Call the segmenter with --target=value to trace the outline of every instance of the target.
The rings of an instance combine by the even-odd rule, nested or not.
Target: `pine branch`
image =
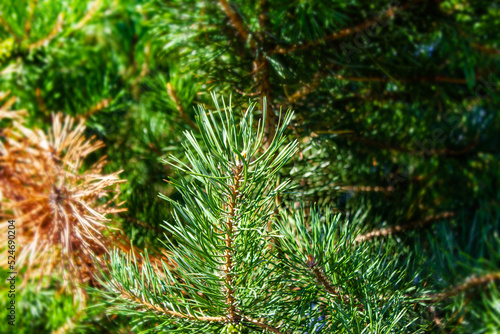
[[[323,77],[322,72],[317,72],[314,76],[311,83],[305,85],[300,89],[296,92],[290,96],[288,96],[288,100],[290,104],[294,104],[299,100],[304,98],[309,94],[311,93],[319,87],[322,81]]]
[[[350,296],[341,294],[333,285],[329,279],[325,275],[323,269],[319,267],[312,255],[309,254],[307,264],[306,262],[307,267],[311,270],[315,277],[317,284],[323,287],[326,292],[338,299],[342,303],[349,305],[351,302]],[[360,312],[364,311],[364,307],[360,304],[357,304],[356,306]]]
[[[306,84],[301,88],[297,90],[294,94],[287,96],[289,104],[294,104],[316,90],[324,80],[330,77],[340,80],[343,80],[353,82],[379,82],[383,83],[390,82],[435,82],[457,84],[466,84],[467,80],[464,78],[453,78],[441,76],[413,78],[389,77],[361,77],[345,76],[323,70],[316,72],[311,82]],[[325,67],[326,68],[337,67],[336,63]]]
[[[358,243],[370,240],[376,238],[381,237],[385,237],[389,235],[400,233],[422,227],[426,226],[436,221],[453,217],[456,214],[453,212],[445,212],[429,216],[422,220],[408,223],[409,224],[400,225],[392,227],[374,230],[368,233],[360,235],[354,240]]]
[[[0,25],[4,27],[6,31],[10,33],[15,39],[19,44],[21,41],[21,36],[18,35],[12,28],[8,23],[3,17],[1,11],[0,14]]]
[[[197,130],[199,130],[198,126],[190,119],[185,110],[182,104],[170,82],[166,84],[167,88],[167,91],[169,95],[175,103],[176,107],[180,114],[183,119],[193,128]]]
[[[297,44],[290,47],[279,47],[274,50],[273,53],[281,54],[285,54],[294,52],[299,50],[303,50],[320,45],[326,41],[332,41],[341,39],[352,35],[368,28],[377,24],[377,20],[383,19],[385,17],[390,18],[394,17],[396,12],[405,7],[396,8],[389,8],[382,14],[377,18],[366,21],[355,26],[350,28],[346,28],[325,37],[319,40],[314,41],[306,43],[301,45]]]
[[[284,334],[284,332],[282,332],[278,329],[267,324],[266,323],[264,319],[258,319],[260,320],[255,319],[245,316],[243,316],[242,319],[243,320],[251,323],[261,328],[269,331],[275,334]]]
[[[209,112],[201,105],[197,112],[197,122],[201,132],[202,144],[191,132],[185,131],[187,164],[174,157],[166,162],[190,176],[191,182],[184,178],[170,180],[184,198],[183,204],[164,196],[160,196],[172,204],[175,223],[169,223],[164,226],[178,244],[165,244],[173,267],[153,265],[147,256],[139,263],[132,252],[127,256],[121,256],[118,251],[112,254],[108,272],[103,275],[109,295],[128,300],[141,308],[188,320],[185,325],[175,322],[181,329],[188,330],[199,321],[217,322],[228,328],[243,326],[248,322],[274,333],[281,332],[270,324],[282,320],[273,316],[269,321],[259,320],[269,310],[262,299],[274,298],[273,291],[264,291],[268,296],[255,296],[255,288],[259,289],[255,281],[272,274],[272,254],[268,252],[266,232],[267,223],[274,211],[276,197],[286,189],[289,180],[274,186],[279,168],[296,153],[297,142],[293,142],[284,146],[284,128],[291,121],[292,113],[287,113],[269,148],[262,153],[263,127],[260,122],[255,133],[252,113],[254,105],[250,106],[237,123],[231,105],[221,108],[214,95],[215,111]],[[218,316],[205,318],[205,313]],[[256,300],[250,306],[246,303],[250,300]],[[125,304],[124,310],[131,308]]]
[[[198,317],[187,314],[184,314],[176,311],[170,310],[162,306],[156,305],[149,302],[144,299],[137,296],[126,289],[119,286],[115,285],[117,291],[121,298],[132,301],[135,304],[140,308],[144,310],[148,310],[156,313],[160,313],[160,315],[168,315],[177,318],[190,320],[210,322],[215,322],[224,323],[227,319],[221,316],[219,317],[202,316]]]
[[[439,82],[457,84],[466,84],[467,80],[464,78],[452,78],[440,76],[430,77],[406,78],[401,78],[395,77],[394,79],[389,77],[347,77],[337,74],[332,76],[337,79],[349,81],[354,82],[394,82],[395,79],[398,82]]]
[[[86,25],[93,17],[99,8],[102,1],[103,0],[95,0],[92,5],[91,7],[81,20],[75,25],[72,29],[73,32],[80,29]]]
[[[433,294],[426,296],[430,298],[429,302],[437,302],[445,299],[454,297],[466,291],[470,290],[479,286],[484,285],[497,280],[500,280],[500,272],[494,272],[482,276],[476,277],[478,276],[472,276],[466,279],[465,282],[448,290],[448,291],[441,293]]]
[[[30,44],[28,47],[29,50],[33,50],[41,47],[45,45],[46,45],[58,35],[62,29],[62,27],[64,23],[64,14],[60,13],[58,17],[57,21],[50,33],[45,37],[40,40]]]
[[[339,189],[347,191],[360,192],[381,192],[386,194],[394,191],[394,188],[392,187],[371,186],[361,186],[355,185],[357,186],[340,186],[340,188]]]
[[[98,103],[94,105],[78,117],[82,119],[87,119],[91,116],[100,111],[106,108],[110,105],[113,100],[112,98],[103,98],[103,99],[98,102]]]
[[[24,29],[25,31],[25,38],[28,38],[30,34],[31,30],[32,21],[34,16],[36,5],[37,7],[38,1],[39,0],[31,0],[30,2],[29,0],[28,18],[27,18]]]
[[[226,288],[226,294],[227,292],[226,300],[228,307],[228,317],[232,323],[237,323],[240,321],[240,317],[236,313],[234,290],[233,288],[234,284],[234,273],[233,275],[234,265],[233,261],[234,253],[233,247],[234,229],[235,229],[234,222],[235,215],[238,210],[238,204],[237,200],[239,196],[239,189],[242,179],[243,163],[237,164],[232,168],[233,179],[232,177],[232,183],[229,187],[231,192],[230,197],[230,201],[228,205],[229,213],[226,224],[227,230],[225,238],[226,247],[225,256],[226,263],[224,268]]]
[[[241,17],[237,12],[232,9],[226,0],[219,0],[219,2],[227,16],[228,16],[230,20],[242,38],[245,43],[248,39],[249,35],[249,33]]]
[[[422,155],[424,152],[420,149],[416,150],[397,145],[389,144],[382,142],[375,141],[370,139],[354,135],[351,135],[349,130],[345,130],[344,133],[349,134],[343,138],[351,141],[360,142],[364,144],[382,149],[399,152],[406,153],[413,155]],[[476,139],[459,150],[454,150],[447,148],[437,149],[433,149],[425,152],[426,155],[435,156],[441,155],[448,156],[457,156],[466,154],[476,147],[479,142]],[[338,134],[338,132],[326,131],[317,131],[313,134],[322,133],[333,133]]]

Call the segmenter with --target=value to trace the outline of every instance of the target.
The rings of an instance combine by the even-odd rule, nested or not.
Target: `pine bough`
[[[157,332],[216,333],[396,333],[419,331],[414,310],[419,302],[414,298],[416,287],[406,270],[407,259],[400,259],[388,245],[356,243],[352,227],[327,209],[289,209],[283,196],[292,188],[288,179],[280,182],[279,171],[296,153],[298,142],[288,142],[284,132],[293,116],[292,111],[285,114],[269,146],[262,148],[266,110],[255,130],[252,104],[238,120],[230,105],[221,107],[214,96],[216,111],[209,112],[202,105],[198,108],[197,123],[202,135],[198,137],[186,131],[185,149],[188,164],[172,156],[167,162],[181,171],[178,180],[171,181],[183,196],[183,204],[161,195],[174,207],[173,222],[167,222],[165,228],[174,238],[165,243],[170,261],[159,266],[153,263],[146,252],[142,259],[117,251],[112,252],[109,267],[102,274],[102,283],[106,289],[103,293],[115,312],[132,315],[137,328]],[[358,215],[354,220],[363,219]]]

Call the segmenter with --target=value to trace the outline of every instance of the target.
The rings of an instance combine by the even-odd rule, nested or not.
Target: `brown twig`
[[[88,21],[90,21],[99,7],[101,0],[95,0],[88,12],[85,15],[76,25],[73,29],[73,31],[81,29]]]
[[[247,96],[251,97],[260,96],[262,92],[258,91],[260,92],[249,93],[242,91],[237,88],[235,84],[232,85],[232,86],[235,91],[244,96]],[[254,87],[249,88],[251,89]]]
[[[57,21],[50,33],[45,37],[40,40],[28,45],[28,50],[33,50],[47,44],[58,35],[63,25],[64,21],[64,17],[63,13],[60,13],[58,17]]]
[[[102,110],[108,107],[112,101],[112,98],[104,98],[101,100],[80,116],[80,118],[86,119],[87,118],[91,116],[97,112]]]
[[[474,43],[472,44],[473,48],[474,48],[483,52],[487,54],[494,55],[500,55],[500,50],[479,44],[480,43]]]
[[[45,103],[42,96],[41,89],[37,87],[35,90],[35,95],[37,104],[41,112],[45,114],[47,113],[47,109],[45,105]]]
[[[29,9],[28,18],[26,21],[24,31],[25,29],[25,34],[24,38],[28,38],[30,34],[31,30],[32,23],[35,10],[36,6],[37,6],[38,0],[31,0],[29,4]]]
[[[224,257],[226,262],[223,270],[225,277],[226,302],[228,307],[228,314],[229,320],[233,323],[240,323],[241,317],[236,312],[236,301],[234,295],[235,292],[233,288],[234,282],[234,261],[233,263],[234,256],[233,241],[235,229],[234,221],[237,210],[240,183],[242,182],[242,178],[243,164],[236,163],[232,170],[233,176],[233,183],[229,186],[231,193],[229,202],[227,206],[229,212],[226,223],[226,233],[225,238],[226,248]]]
[[[4,27],[8,33],[9,32],[15,38],[17,42],[20,42],[21,40],[21,38],[4,19],[1,14],[0,17],[0,25]]]
[[[432,77],[428,77],[410,78],[406,79],[402,78],[376,77],[345,77],[341,75],[337,74],[332,76],[337,79],[344,80],[354,82],[392,82],[395,80],[399,82],[440,82],[458,84],[466,84],[466,79],[460,78],[452,78],[440,76]]]
[[[349,135],[353,132],[349,130],[341,131],[317,131],[311,134],[314,138],[318,134],[326,134],[330,133],[335,134],[349,134],[344,137],[348,140],[353,141],[360,142],[364,144],[382,149],[390,150],[392,151],[406,153],[413,155],[419,155],[424,154],[428,156],[435,156],[439,155],[452,156],[456,156],[466,154],[472,150],[473,148],[477,146],[478,142],[477,140],[472,141],[463,148],[459,150],[454,150],[447,148],[426,150],[420,149],[410,149],[397,145],[393,145],[385,143],[379,142],[362,137],[354,135]]]
[[[439,301],[456,296],[463,292],[482,285],[492,282],[496,280],[500,280],[500,272],[493,272],[480,277],[472,276],[466,279],[465,282],[446,291],[446,292],[428,295],[430,302],[435,302]]]
[[[290,104],[294,104],[299,100],[303,98],[315,90],[320,84],[323,77],[322,72],[317,72],[314,76],[312,81],[311,83],[304,86],[292,95],[288,96],[288,100]]]
[[[357,192],[376,192],[389,193],[394,191],[395,190],[391,187],[370,186],[341,186],[340,189],[343,190]]]
[[[354,77],[350,76],[348,77],[338,74],[334,74],[330,72],[326,72],[325,69],[335,67],[338,65],[333,64],[328,66],[323,70],[318,71],[313,77],[311,83],[306,84],[301,88],[297,90],[294,94],[287,96],[289,104],[294,104],[298,101],[304,98],[318,88],[324,78],[330,76],[340,80],[344,80],[352,82],[381,82],[383,83],[396,81],[401,82],[437,82],[459,84],[466,84],[466,79],[460,78],[452,78],[440,76],[432,77],[408,78],[370,77]]]
[[[182,104],[170,82],[166,84],[167,88],[167,91],[169,95],[175,103],[177,109],[184,120],[192,127],[197,130],[199,130],[197,125],[189,118]]]
[[[275,334],[285,334],[282,332],[278,329],[266,324],[264,319],[258,319],[260,320],[255,319],[245,316],[243,316],[242,319],[255,325],[256,325],[261,328],[269,331]]]
[[[272,140],[275,129],[275,123],[273,111],[273,97],[271,85],[270,83],[269,62],[266,57],[261,57],[257,62],[262,62],[263,66],[260,80],[261,86],[260,90],[261,92],[261,104],[262,108],[266,107],[268,113],[267,115],[265,127],[267,138],[265,145],[266,148]]]
[[[300,45],[294,45],[290,47],[280,47],[275,49],[272,53],[284,54],[292,52],[299,50],[302,50],[319,45],[325,41],[331,41],[341,39],[348,36],[352,35],[360,31],[368,28],[378,23],[376,19],[371,19],[373,20],[366,21],[353,27],[343,29],[330,35],[326,36],[322,39],[310,42]],[[385,17],[391,18],[394,17],[396,11],[402,8],[388,8],[384,13],[379,16],[378,19],[381,19]]]
[[[269,2],[266,0],[259,0],[258,5],[259,14],[258,19],[260,33],[259,34],[259,40],[262,52],[257,53],[257,56],[254,62],[254,70],[256,73],[255,80],[260,84],[261,100],[261,105],[263,109],[265,106],[268,112],[265,126],[265,130],[267,137],[264,144],[265,149],[269,146],[274,134],[276,127],[276,119],[273,112],[274,104],[274,98],[270,78],[270,64],[266,54],[270,53],[270,51],[274,46],[270,43],[266,37],[266,32],[270,26],[269,9]]]
[[[429,224],[438,220],[450,218],[456,215],[454,212],[444,212],[442,213],[428,216],[422,220],[412,222],[402,225],[380,229],[377,229],[365,234],[357,236],[357,237],[354,241],[359,243],[379,237],[386,237],[386,236],[425,226]]]
[[[306,263],[307,267],[311,270],[315,277],[317,284],[323,287],[325,291],[339,300],[345,304],[351,304],[351,299],[348,295],[342,294],[336,289],[328,278],[324,274],[323,269],[319,267],[312,255],[309,255]],[[364,307],[360,304],[354,306],[356,306],[360,311],[364,311]]]
[[[227,319],[221,316],[217,317],[203,316],[197,317],[192,315],[186,314],[181,313],[176,311],[170,310],[158,305],[155,305],[147,301],[143,298],[140,298],[126,290],[120,287],[115,285],[115,289],[116,288],[120,294],[121,298],[130,300],[135,303],[140,307],[149,311],[156,312],[178,318],[191,320],[211,322],[217,322],[224,323]]]
[[[232,23],[235,27],[242,38],[245,42],[248,40],[249,34],[242,19],[238,13],[232,9],[226,0],[218,0],[221,5],[224,11],[229,18]]]

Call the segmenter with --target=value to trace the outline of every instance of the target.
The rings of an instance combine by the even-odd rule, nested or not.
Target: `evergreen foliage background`
[[[499,103],[500,7],[497,2],[456,0],[368,1],[220,1],[4,0],[0,3],[0,105],[6,110],[27,110],[26,125],[47,130],[52,126],[51,112],[59,111],[85,120],[87,137],[94,135],[107,145],[87,158],[87,167],[107,154],[106,174],[122,170],[121,199],[128,211],[114,215],[113,222],[137,248],[160,253],[180,242],[162,227],[164,221],[172,222],[172,206],[158,197],[158,193],[180,204],[186,200],[168,179],[193,179],[161,161],[171,155],[189,165],[182,143],[186,142],[183,130],[193,131],[194,138],[203,143],[195,111],[200,103],[208,113],[218,110],[210,93],[230,97],[237,121],[251,104],[256,102],[255,119],[262,117],[263,106],[267,108],[265,148],[288,108],[295,112],[285,133],[288,142],[298,141],[297,152],[279,172],[280,179],[290,178],[294,190],[280,198],[279,207],[289,209],[275,217],[280,231],[294,235],[293,226],[303,226],[351,240],[356,246],[336,249],[325,263],[328,276],[359,299],[375,294],[363,291],[364,285],[349,281],[349,272],[370,275],[376,292],[388,290],[402,309],[389,308],[383,318],[364,318],[354,305],[329,304],[331,314],[345,314],[324,326],[314,323],[324,315],[310,304],[298,305],[289,314],[303,314],[309,320],[290,330],[295,333],[323,332],[366,333],[498,333],[500,328],[499,177]],[[44,277],[41,293],[34,282],[25,286],[19,294],[17,333],[125,333],[153,329],[164,321],[152,315],[145,319],[133,312],[116,312],[105,303],[101,293],[90,294],[85,311],[74,307],[71,293],[61,291],[59,277]],[[290,269],[293,279],[303,279],[304,301],[314,300],[318,282]],[[2,284],[0,306],[3,310],[8,298]],[[2,319],[0,332],[13,331]],[[376,278],[394,272],[393,280]],[[10,124],[9,119],[0,119],[2,129]],[[220,332],[221,327],[205,328],[207,332]],[[316,254],[303,245],[300,251]],[[7,103],[12,96],[17,98],[12,106]],[[117,252],[114,260],[126,255]]]

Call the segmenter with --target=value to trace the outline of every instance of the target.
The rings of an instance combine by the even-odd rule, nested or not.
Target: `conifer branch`
[[[436,221],[453,217],[456,214],[453,212],[444,212],[442,213],[428,216],[422,220],[408,223],[403,225],[397,225],[397,226],[374,230],[368,233],[357,236],[356,240],[354,241],[358,243],[370,240],[379,237],[386,237],[386,236],[414,229],[428,225]]]
[[[21,37],[17,34],[3,17],[2,13],[0,11],[0,26],[3,26],[7,32],[9,32],[14,38],[17,42],[19,42],[21,41]]]
[[[357,186],[341,186],[340,188],[341,190],[357,192],[381,192],[386,194],[394,191],[394,188],[392,187],[371,186],[361,186],[355,185]]]
[[[172,86],[170,82],[166,84],[167,88],[167,91],[169,95],[175,103],[177,109],[183,119],[193,128],[197,130],[199,130],[198,126],[190,119],[185,110],[180,99],[178,97],[175,90]]]
[[[464,78],[453,78],[441,76],[429,77],[405,78],[399,78],[395,77],[394,79],[389,77],[351,77],[353,76],[348,77],[337,74],[338,75],[333,75],[333,77],[340,80],[344,80],[354,82],[392,82],[395,80],[398,82],[439,82],[457,84],[466,84],[467,80]]]
[[[232,183],[229,188],[231,192],[230,197],[230,201],[228,205],[229,213],[226,224],[227,232],[226,231],[225,241],[226,245],[225,256],[226,263],[224,269],[226,289],[226,302],[228,306],[228,315],[231,322],[238,323],[240,319],[236,312],[234,292],[233,286],[234,284],[234,251],[233,241],[235,229],[234,221],[237,210],[239,193],[239,188],[242,177],[243,164],[236,163],[232,170],[233,174]]]
[[[106,108],[110,105],[113,99],[111,98],[103,98],[103,99],[98,102],[98,103],[94,105],[86,111],[80,116],[80,118],[85,119]]]
[[[472,276],[466,279],[464,283],[454,287],[445,292],[428,295],[430,302],[437,302],[445,299],[454,297],[466,291],[474,288],[500,279],[500,272],[494,272],[482,276],[476,277],[478,276]]]
[[[275,334],[284,334],[284,333],[280,331],[280,330],[269,325],[263,320],[265,319],[258,319],[260,320],[255,319],[245,316],[243,316],[242,319],[243,320],[251,323],[261,328],[269,331]]]
[[[78,22],[72,30],[75,31],[80,29],[91,20],[98,9],[101,2],[101,0],[95,0],[92,5],[91,7],[81,20]]]
[[[439,155],[450,156],[457,156],[465,154],[471,151],[475,147],[477,146],[478,142],[476,139],[466,145],[460,150],[453,150],[448,148],[436,149],[429,150],[424,152],[420,149],[412,149],[404,147],[399,145],[389,144],[382,142],[377,141],[356,135],[351,135],[352,131],[347,130],[342,133],[330,131],[324,130],[326,131],[317,131],[312,134],[312,136],[317,136],[317,134],[327,134],[331,133],[340,134],[348,134],[344,137],[348,140],[362,143],[370,146],[392,151],[406,153],[413,155],[421,155],[424,153],[427,155],[431,155],[435,156]]]
[[[307,267],[311,270],[315,277],[317,284],[323,287],[325,291],[339,300],[345,304],[350,304],[351,300],[349,296],[341,294],[333,285],[329,279],[325,275],[323,269],[319,267],[312,255],[308,255],[308,259],[306,263]],[[355,306],[361,311],[365,310],[360,304]]]
[[[25,38],[28,38],[30,34],[31,30],[32,23],[34,15],[35,9],[38,3],[38,0],[31,0],[29,3],[28,17],[26,21],[24,29],[25,31]]]
[[[40,88],[36,88],[35,91],[36,101],[38,106],[42,112],[42,113],[46,113],[47,111],[45,104],[45,103],[42,96],[41,90]]]
[[[259,83],[261,95],[261,102],[262,108],[266,108],[269,112],[265,126],[267,137],[264,147],[268,147],[276,129],[276,120],[273,112],[272,111],[274,107],[274,96],[270,79],[270,64],[267,56],[273,47],[268,38],[266,38],[266,32],[269,28],[270,24],[269,11],[269,4],[268,0],[259,0],[257,5],[259,14],[258,21],[260,32],[259,37],[261,52],[257,52],[257,56],[254,62],[254,71],[256,74],[255,79]]]
[[[58,35],[61,30],[64,23],[64,14],[60,13],[58,17],[57,21],[50,33],[45,37],[40,40],[30,44],[28,47],[29,50],[33,50],[47,44]]]
[[[295,104],[298,100],[302,99],[309,94],[318,88],[321,83],[323,76],[321,72],[317,72],[314,76],[311,83],[305,85],[300,89],[298,90],[293,94],[287,97],[290,104]]]
[[[402,8],[394,7],[395,8],[390,7],[382,14],[378,18],[366,21],[353,27],[343,29],[337,32],[331,34],[321,39],[303,44],[296,44],[290,47],[279,47],[274,50],[273,53],[281,54],[285,54],[301,50],[307,49],[311,47],[317,46],[327,41],[332,41],[344,38],[352,35],[358,32],[371,27],[377,24],[377,20],[384,19],[388,19],[394,17],[396,12]]]
[[[53,273],[56,267],[64,278],[63,285],[82,293],[81,287],[76,284],[92,281],[97,264],[101,264],[103,255],[108,254],[110,239],[104,238],[105,232],[113,230],[106,216],[127,210],[118,208],[124,203],[117,203],[119,192],[119,184],[125,182],[118,177],[119,172],[108,175],[101,173],[107,160],[103,157],[83,171],[82,166],[86,156],[104,146],[102,142],[84,136],[85,128],[83,120],[76,124],[74,118],[53,115],[52,130],[47,134],[37,128],[29,129],[19,122],[4,130],[7,145],[0,145],[0,188],[3,198],[0,217],[13,212],[19,221],[18,229],[22,232],[20,242],[25,245],[18,259],[18,263],[27,265],[28,269],[24,279],[34,278],[41,279],[43,275]]]
[[[353,82],[379,82],[383,83],[396,81],[399,82],[434,82],[439,83],[462,84],[466,84],[467,80],[464,78],[453,78],[441,76],[412,78],[384,77],[361,77],[345,76],[319,70],[313,77],[312,81],[306,84],[291,95],[287,96],[289,104],[294,104],[316,90],[321,85],[322,81],[330,76],[335,79]],[[334,66],[332,64],[326,67],[329,68]]]
[[[139,307],[144,310],[148,310],[163,315],[168,315],[177,318],[191,320],[211,322],[218,322],[222,323],[226,321],[226,318],[221,316],[217,317],[203,316],[198,317],[191,315],[186,314],[171,310],[161,306],[153,304],[145,300],[145,298],[140,298],[126,289],[124,289],[116,285],[115,286],[117,291],[121,298],[132,301],[134,303]]]
[[[221,5],[224,11],[242,38],[245,43],[248,40],[249,34],[241,17],[237,12],[232,9],[226,0],[218,0]]]

